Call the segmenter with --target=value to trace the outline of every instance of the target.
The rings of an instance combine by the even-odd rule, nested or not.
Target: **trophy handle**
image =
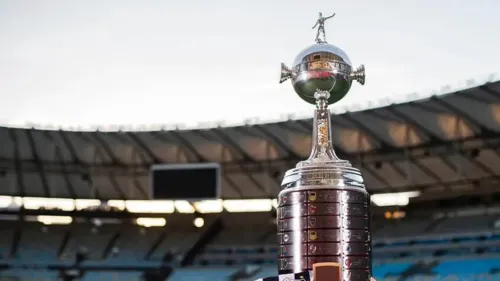
[[[287,67],[284,63],[281,63],[281,69],[280,84],[286,81],[291,78],[292,78],[293,73],[291,69]]]
[[[362,85],[366,84],[365,83],[365,69],[364,65],[360,65],[356,70],[351,73],[351,77],[352,79],[357,81],[358,82]]]

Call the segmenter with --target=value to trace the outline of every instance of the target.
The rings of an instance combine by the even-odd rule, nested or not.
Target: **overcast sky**
[[[14,125],[29,122],[69,126],[107,124],[143,124],[176,123],[195,124],[199,122],[222,120],[232,122],[255,116],[265,119],[275,118],[285,113],[312,112],[312,108],[297,97],[289,83],[278,84],[280,63],[290,64],[299,51],[313,42],[316,33],[312,29],[318,12],[338,14],[326,24],[327,41],[345,50],[354,65],[366,64],[367,82],[365,87],[355,83],[349,95],[339,106],[387,97],[398,98],[412,92],[427,92],[446,84],[452,84],[500,71],[500,2],[496,0],[370,0],[348,1],[326,0],[189,0],[181,1],[73,0],[0,0],[0,123]]]

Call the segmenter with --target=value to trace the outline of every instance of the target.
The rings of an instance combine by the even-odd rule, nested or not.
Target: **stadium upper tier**
[[[148,199],[148,169],[152,163],[217,162],[223,165],[222,198],[274,198],[279,190],[282,173],[309,155],[312,120],[292,120],[277,123],[212,129],[134,132],[82,132],[8,128],[0,128],[0,184],[2,195],[45,197],[119,199]],[[339,157],[349,160],[363,172],[368,189],[374,193],[426,189],[428,194],[432,194],[432,190],[455,189],[465,193],[480,185],[483,190],[493,189],[500,174],[500,158],[497,150],[500,136],[500,81],[454,93],[418,101],[332,116],[335,147]]]

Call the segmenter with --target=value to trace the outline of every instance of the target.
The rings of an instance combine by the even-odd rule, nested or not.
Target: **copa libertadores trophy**
[[[283,274],[312,271],[315,265],[329,263],[340,268],[338,278],[327,279],[348,281],[371,280],[370,198],[365,188],[361,172],[352,166],[349,161],[339,159],[333,149],[330,116],[328,106],[341,100],[349,91],[354,80],[364,85],[365,79],[364,65],[353,71],[351,62],[346,53],[339,48],[326,42],[324,25],[326,20],[334,16],[324,17],[320,13],[316,25],[312,28],[317,28],[316,43],[306,48],[298,54],[290,69],[282,63],[280,84],[290,79],[296,93],[305,101],[316,106],[313,124],[312,151],[308,159],[297,164],[295,168],[287,171],[284,177],[278,199],[279,205],[277,209],[279,249],[279,273]]]

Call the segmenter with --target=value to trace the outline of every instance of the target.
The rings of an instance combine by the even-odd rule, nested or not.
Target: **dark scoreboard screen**
[[[209,199],[219,198],[220,192],[220,165],[216,163],[208,163],[204,164],[172,164],[152,165],[150,173],[151,199],[172,200],[186,200]]]

